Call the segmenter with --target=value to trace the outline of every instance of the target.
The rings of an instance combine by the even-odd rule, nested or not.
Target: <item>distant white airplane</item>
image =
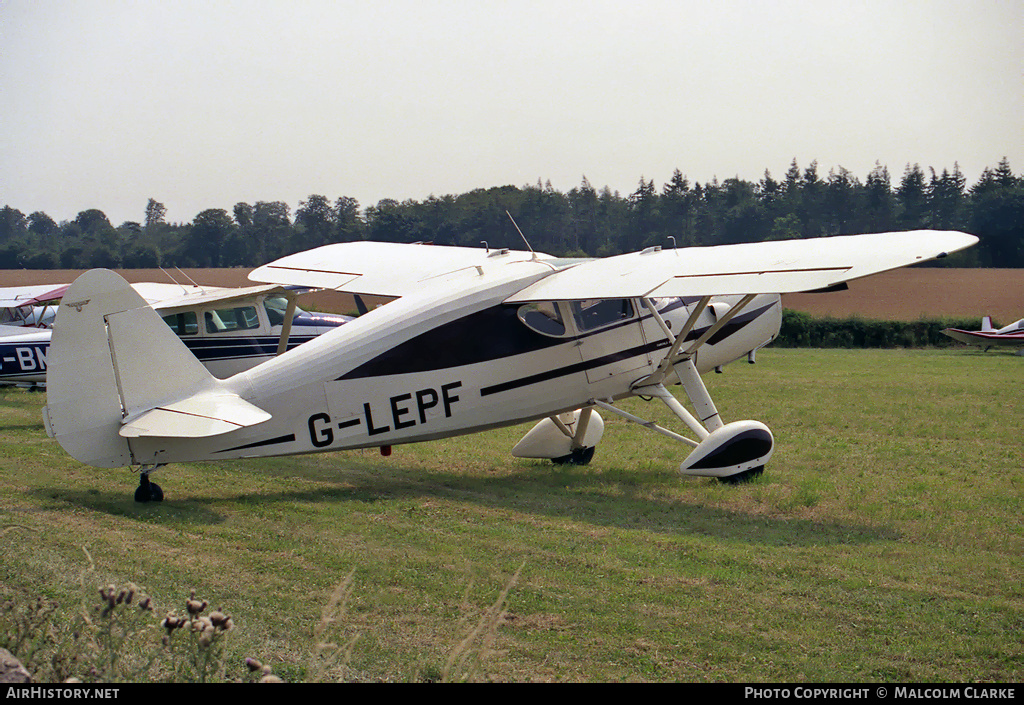
[[[269,359],[283,351],[286,339],[288,348],[295,347],[350,320],[349,316],[306,312],[294,306],[295,293],[280,286],[268,285],[240,288],[228,288],[156,283],[138,283],[131,286],[162,318],[215,377],[225,378]],[[21,384],[36,388],[45,384],[52,330],[26,326],[0,326],[0,384]],[[46,288],[59,297],[66,287],[60,289]]]
[[[981,331],[968,331],[960,329],[950,328],[941,331],[946,335],[965,344],[979,346],[986,351],[992,347],[1018,347],[1016,354],[1024,356],[1024,318],[998,329],[993,327],[991,317],[985,316],[982,321]]]
[[[124,280],[110,271],[92,270],[76,280],[61,303],[54,332],[44,419],[48,433],[79,461],[100,467],[136,466],[141,475],[136,500],[161,499],[164,493],[147,477],[154,468],[173,462],[295,454],[394,445],[435,439],[539,420],[517,447],[517,454],[587,463],[603,432],[598,410],[638,423],[690,447],[680,473],[738,481],[760,473],[774,451],[774,437],[766,425],[753,420],[724,423],[699,374],[747,355],[776,337],[781,317],[779,294],[829,288],[853,279],[946,255],[974,244],[978,238],[960,232],[918,231],[680,249],[656,248],[600,260],[564,260],[532,252],[370,242],[335,244],[287,257],[254,270],[250,279],[399,298],[280,356],[222,381],[210,374]],[[615,401],[634,396],[662,401],[694,437],[688,437],[618,408]],[[680,383],[694,410],[686,409],[667,388]]]

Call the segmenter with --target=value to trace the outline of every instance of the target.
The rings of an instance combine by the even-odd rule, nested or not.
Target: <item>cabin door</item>
[[[643,376],[650,367],[650,356],[646,349],[646,341],[641,326],[639,313],[632,299],[601,299],[571,302],[570,307],[579,342],[578,348],[585,366],[588,381],[594,385],[625,377],[631,378],[622,381],[627,383]]]

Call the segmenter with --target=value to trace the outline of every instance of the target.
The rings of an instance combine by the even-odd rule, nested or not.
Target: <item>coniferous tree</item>
[[[661,203],[662,232],[663,238],[667,241],[669,236],[673,237],[677,246],[688,246],[695,243],[694,226],[694,205],[695,197],[688,180],[679,169],[675,169],[671,180],[663,188],[660,199]]]
[[[918,164],[910,165],[908,163],[896,193],[898,212],[897,224],[901,230],[913,230],[923,228],[925,224],[928,205],[924,172]]]
[[[848,170],[841,166],[830,171],[825,190],[823,205],[824,234],[849,234],[858,232],[861,228],[859,215],[862,186],[855,176]]]
[[[927,196],[928,206],[928,226],[936,229],[949,230],[961,229],[964,227],[965,191],[966,181],[956,162],[952,173],[944,168],[940,177],[932,167]]]
[[[883,232],[895,230],[895,201],[892,191],[890,174],[886,167],[877,163],[868,175],[864,191],[864,223],[866,232]]]

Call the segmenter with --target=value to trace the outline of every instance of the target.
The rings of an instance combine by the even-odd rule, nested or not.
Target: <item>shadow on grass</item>
[[[226,515],[212,508],[212,502],[194,498],[186,499],[171,499],[157,503],[138,503],[134,501],[134,485],[121,492],[102,491],[93,489],[83,490],[77,488],[51,489],[37,489],[32,491],[36,496],[52,503],[69,504],[79,508],[115,516],[149,522],[177,524],[194,524],[213,525],[221,523],[226,519]]]
[[[898,540],[898,532],[888,528],[829,521],[773,517],[708,506],[692,500],[657,495],[661,486],[677,478],[648,482],[646,476],[612,470],[594,471],[587,468],[557,467],[544,464],[518,466],[495,477],[431,470],[390,461],[385,466],[338,454],[329,467],[302,467],[300,462],[291,466],[292,476],[306,484],[315,477],[316,487],[292,491],[239,493],[228,497],[185,496],[188,489],[174,483],[172,465],[163,477],[166,500],[159,503],[140,504],[133,501],[133,486],[120,493],[73,489],[38,491],[39,496],[85,509],[146,522],[174,525],[222,523],[232,511],[278,504],[359,504],[396,503],[433,499],[470,503],[489,508],[570,520],[613,528],[645,531],[670,536],[704,536],[769,546],[816,546]],[[275,476],[280,486],[288,481],[279,467],[263,468],[239,465],[239,487],[245,486],[245,475]],[[745,485],[729,491],[745,492]]]
[[[2,426],[4,434],[9,434],[13,431],[28,431],[35,434],[42,432],[45,436],[45,432],[41,423],[35,422],[29,422],[27,421],[23,423],[6,423]]]

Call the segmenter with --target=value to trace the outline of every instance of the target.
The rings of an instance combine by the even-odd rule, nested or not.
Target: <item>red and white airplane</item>
[[[13,334],[26,331],[14,331],[7,328],[51,328],[56,310],[56,304],[70,285],[62,284],[59,285],[36,285],[16,287],[0,287],[0,326],[4,327],[0,335]]]
[[[99,467],[133,466],[142,474],[136,500],[158,500],[164,495],[147,477],[154,468],[173,462],[311,453],[419,442],[533,421],[538,423],[513,450],[514,455],[588,463],[604,429],[597,410],[619,415],[688,446],[678,472],[733,481],[759,474],[775,449],[772,431],[756,420],[724,422],[699,375],[748,355],[777,336],[781,319],[780,293],[828,289],[871,274],[944,256],[977,243],[975,236],[951,231],[917,231],[676,249],[649,248],[641,252],[600,259],[559,259],[529,251],[370,242],[335,244],[283,258],[250,273],[254,281],[334,289],[353,294],[399,297],[316,339],[224,380],[206,370],[139,294],[114,272],[96,269],[82,275],[65,294],[54,325],[44,420],[48,432],[77,460]],[[615,405],[632,396],[661,400],[689,431],[689,437],[640,418]],[[667,388],[679,384],[693,407],[686,409]]]
[[[998,329],[993,327],[991,317],[985,316],[982,321],[982,327],[980,331],[968,331],[959,329],[949,328],[941,331],[946,335],[965,344],[979,346],[986,350],[995,347],[1009,346],[1018,348],[1016,355],[1024,355],[1024,318]]]

